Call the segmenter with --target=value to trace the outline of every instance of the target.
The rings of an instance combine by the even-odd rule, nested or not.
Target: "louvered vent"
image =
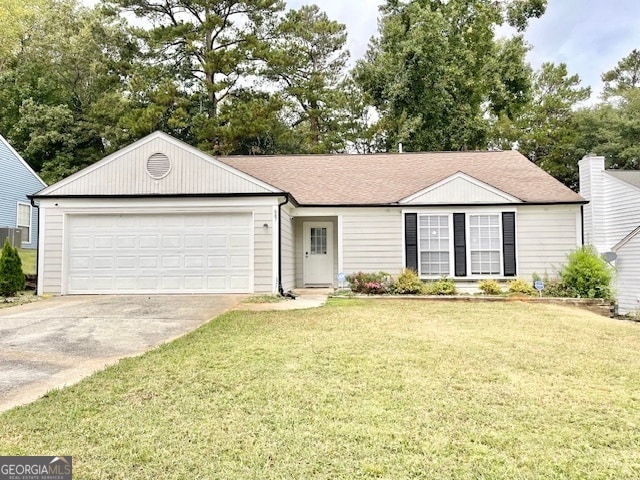
[[[169,159],[166,154],[160,153],[156,153],[151,155],[147,161],[146,169],[148,174],[155,179],[160,179],[165,177],[169,172],[171,168],[171,164]]]

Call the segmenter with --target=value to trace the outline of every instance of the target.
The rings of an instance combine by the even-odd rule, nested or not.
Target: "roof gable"
[[[259,193],[279,192],[277,188],[221,162],[191,146],[161,132],[155,132],[88,167],[38,192],[37,196],[136,195],[177,195]]]
[[[400,201],[400,203],[413,204],[470,204],[521,203],[521,200],[511,195],[505,193],[487,184],[461,172],[457,172],[441,181],[414,194]]]
[[[43,187],[46,187],[46,184],[32,168],[28,164],[22,157],[1,134],[0,137],[0,164],[7,162],[13,162],[18,168],[21,171]]]

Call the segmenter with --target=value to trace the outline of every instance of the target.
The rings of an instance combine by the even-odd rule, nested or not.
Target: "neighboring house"
[[[0,135],[0,228],[21,228],[22,243],[16,246],[27,249],[37,249],[38,237],[38,209],[32,206],[28,196],[33,194],[42,189],[46,185],[4,138]]]
[[[404,154],[213,157],[158,131],[36,194],[43,226],[38,267],[39,294],[274,292],[301,287],[338,285],[340,275],[361,271],[383,271],[398,275],[405,266],[416,269],[424,280],[450,276],[463,286],[473,286],[480,278],[507,279],[549,272],[565,260],[567,253],[582,243],[581,208],[584,200],[515,151]]]
[[[612,251],[618,255],[615,261],[617,282],[616,287],[619,312],[625,314],[640,311],[640,171],[605,170],[605,158],[598,156],[584,157],[579,163],[581,195],[590,202],[584,206],[584,239],[585,243],[594,245],[600,253]]]

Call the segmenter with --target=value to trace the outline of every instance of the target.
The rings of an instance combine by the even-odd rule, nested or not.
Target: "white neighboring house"
[[[580,195],[590,202],[584,206],[584,243],[594,245],[600,253],[612,251],[618,255],[615,264],[617,275],[617,292],[619,313],[626,314],[640,311],[640,171],[605,170],[605,158],[600,156],[584,157],[579,163],[580,177]]]

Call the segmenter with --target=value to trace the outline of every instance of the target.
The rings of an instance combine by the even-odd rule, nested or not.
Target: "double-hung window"
[[[24,203],[17,203],[17,219],[16,226],[21,229],[21,239],[22,243],[30,243],[31,239],[31,219],[32,215],[31,210],[31,205]]]
[[[405,241],[407,266],[416,269],[423,278],[433,278],[443,276],[468,277],[485,276],[516,276],[515,212],[483,213],[457,213],[405,213]]]
[[[420,273],[424,276],[443,276],[450,275],[450,238],[449,215],[421,215],[419,218],[419,229]]]
[[[488,275],[497,275],[501,273],[501,248],[500,219],[499,215],[488,214],[490,215],[468,215],[469,229],[469,246],[471,274]]]

